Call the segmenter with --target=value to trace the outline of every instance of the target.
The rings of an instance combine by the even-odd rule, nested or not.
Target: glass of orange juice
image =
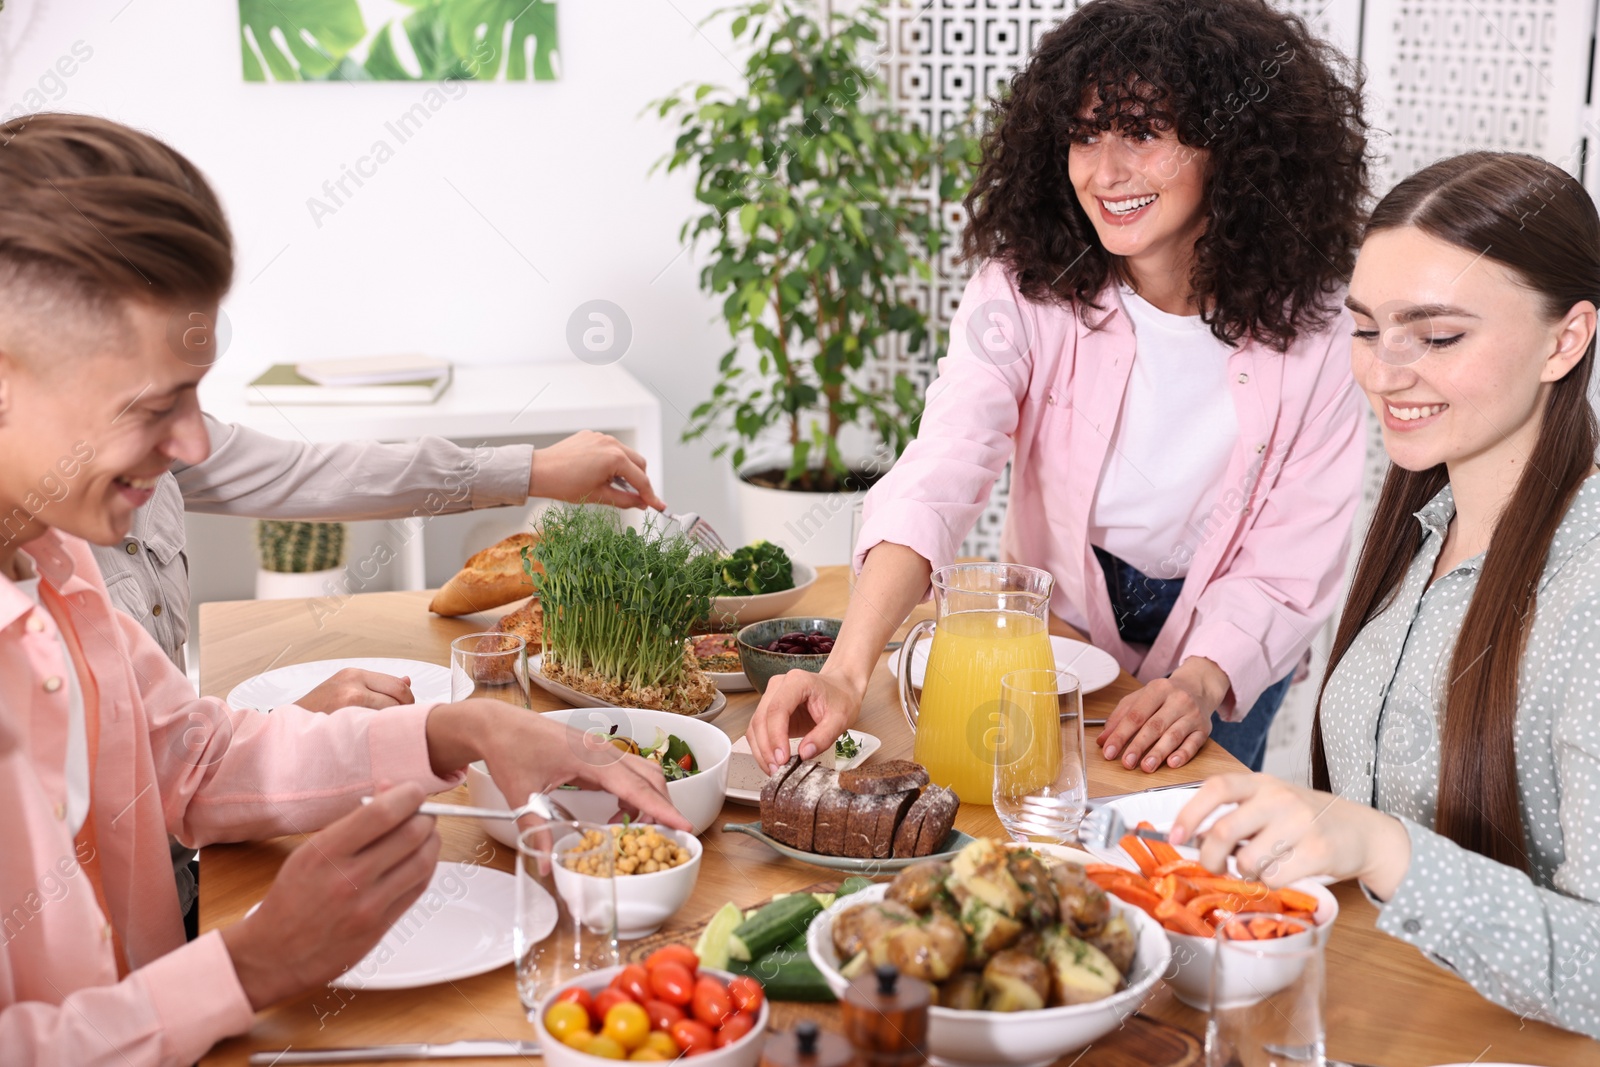
[[[908,634],[902,652],[900,679],[902,707],[915,732],[914,759],[926,767],[933,782],[953,789],[964,803],[992,803],[995,743],[1001,678],[1010,672],[1029,668],[1050,669],[1055,666],[1048,631],[1048,612],[1053,580],[1047,571],[1016,564],[956,564],[937,569],[931,577],[937,618],[919,623]],[[931,628],[932,635],[920,700],[913,691],[912,654],[920,637]]]
[[[1016,840],[1061,843],[1074,842],[1087,805],[1087,770],[1080,683],[1074,673],[1052,669],[1027,669],[1006,674],[1001,682],[994,756],[993,802],[999,822]]]

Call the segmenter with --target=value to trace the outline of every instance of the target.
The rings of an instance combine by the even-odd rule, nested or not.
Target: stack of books
[[[434,357],[403,355],[313,361],[296,364],[275,364],[248,384],[245,394],[249,403],[263,405],[370,405],[425,404],[434,402],[451,383],[453,367],[450,361]]]

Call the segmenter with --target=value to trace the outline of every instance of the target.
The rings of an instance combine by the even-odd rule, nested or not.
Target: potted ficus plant
[[[257,522],[257,544],[260,567],[257,574],[255,593],[257,600],[327,596],[327,583],[341,572],[345,559],[346,527],[343,523],[297,521],[261,520]]]
[[[706,209],[683,224],[682,237],[709,245],[699,285],[717,296],[734,344],[722,357],[712,395],[693,410],[683,438],[720,437],[714,455],[730,455],[737,474],[747,540],[767,538],[808,563],[842,563],[849,556],[849,497],[816,494],[858,494],[885,471],[915,434],[922,407],[921,393],[903,372],[880,384],[868,383],[867,368],[898,337],[910,352],[940,356],[944,342],[902,288],[906,280],[931,278],[931,262],[944,240],[938,209],[908,194],[914,188],[936,187],[940,203],[961,199],[977,157],[977,141],[962,129],[936,136],[917,128],[894,109],[876,69],[885,15],[874,0],[846,12],[818,11],[806,0],[762,0],[727,9],[734,43],[747,55],[743,84],[729,90],[704,83],[655,102],[659,116],[675,118],[680,130],[665,169],[693,171],[695,197]],[[847,454],[840,441],[852,432],[867,443],[857,455]]]

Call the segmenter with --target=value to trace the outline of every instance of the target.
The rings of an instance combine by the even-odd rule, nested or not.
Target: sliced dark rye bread
[[[773,802],[778,791],[792,772],[801,765],[801,761],[799,755],[793,755],[789,760],[770,776],[763,785],[760,796],[760,806],[762,811],[763,819],[768,818],[767,814],[769,807]]]
[[[839,776],[841,788],[853,793],[872,796],[887,796],[925,787],[930,783],[929,774],[923,766],[908,760],[895,759],[842,772]]]
[[[792,813],[789,817],[796,834],[793,846],[801,851],[809,852],[813,851],[815,817],[823,798],[830,793],[837,792],[837,774],[832,769],[813,764],[814,770],[790,793],[785,793],[782,802],[792,808]]]
[[[885,859],[892,857],[896,829],[919,796],[919,790],[914,789],[874,799],[878,801],[878,824],[873,839],[872,858]]]
[[[921,829],[928,807],[922,804],[920,796],[918,801],[913,803],[897,826],[892,843],[892,854],[894,858],[912,858],[918,855],[916,850]]]
[[[919,830],[915,855],[926,856],[940,851],[953,826],[961,801],[954,790],[936,786],[925,791],[915,806],[927,805]]]
[[[823,855],[843,856],[848,826],[849,813],[856,795],[839,788],[826,791],[818,805],[813,832],[813,851]]]
[[[763,826],[765,832],[775,839],[792,847],[797,847],[800,818],[799,810],[795,803],[795,793],[805,779],[821,768],[813,763],[803,763],[788,775],[774,794],[772,804],[762,806]],[[809,826],[814,817],[814,809],[804,817]]]

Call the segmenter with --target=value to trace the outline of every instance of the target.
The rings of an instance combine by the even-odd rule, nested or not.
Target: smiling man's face
[[[209,443],[195,390],[210,364],[169,337],[174,311],[163,306],[128,301],[121,304],[121,321],[55,330],[39,315],[31,321],[0,318],[0,376],[5,388],[5,406],[0,415],[0,542],[22,544],[52,527],[97,544],[114,544],[129,533],[135,510],[151,499],[156,479],[175,462],[197,463],[208,455]],[[27,529],[18,530],[24,516],[28,517]]]

